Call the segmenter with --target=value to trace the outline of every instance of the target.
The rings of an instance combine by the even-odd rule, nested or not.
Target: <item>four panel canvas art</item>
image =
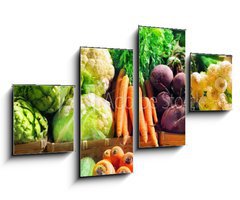
[[[81,47],[79,52],[80,62],[80,83],[80,111],[80,142],[79,169],[80,177],[87,177],[133,173],[133,132],[138,134],[137,149],[153,148],[185,145],[185,93],[189,91],[189,111],[193,112],[216,111],[226,111],[232,108],[232,55],[190,53],[189,76],[185,76],[186,66],[186,53],[185,30],[178,29],[144,26],[139,26],[138,31],[137,84],[134,83],[133,49],[122,49],[91,47]],[[20,85],[13,85],[13,155],[56,153],[73,151],[74,131],[74,86],[68,85]],[[189,89],[186,88],[186,77],[189,81]],[[134,114],[137,118],[137,126],[134,125]],[[134,94],[139,94],[136,100]]]

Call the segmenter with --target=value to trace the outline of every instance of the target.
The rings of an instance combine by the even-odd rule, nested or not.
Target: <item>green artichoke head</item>
[[[16,144],[32,142],[37,141],[46,137],[48,128],[48,123],[46,118],[40,114],[40,112],[36,109],[31,106],[31,104],[26,101],[21,97],[16,97],[15,99],[14,97],[13,114],[13,123],[14,143]]]
[[[14,96],[21,96],[31,103],[31,104],[41,112],[44,113],[53,113],[57,111],[62,105],[64,103],[65,99],[69,92],[72,86],[61,86],[41,85],[16,85],[18,86],[14,86]]]

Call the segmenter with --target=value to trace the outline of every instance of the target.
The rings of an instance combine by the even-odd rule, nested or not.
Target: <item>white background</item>
[[[44,0],[39,1],[25,0],[17,1],[0,1],[0,146],[0,199],[81,199],[92,198],[99,199],[162,199],[166,200],[181,199],[187,200],[218,199],[239,199],[240,169],[240,132],[238,126],[240,122],[240,34],[239,21],[240,15],[238,1],[193,1],[175,0],[155,1],[151,0],[139,1],[122,0],[118,1],[104,0],[66,1],[58,0],[54,1]],[[78,51],[80,45],[109,47],[136,48],[136,33],[138,25],[147,25],[187,29],[187,55],[191,52],[224,53],[233,55],[233,111],[225,113],[187,114],[187,146],[180,148],[160,149],[135,152],[135,173],[130,176],[83,179],[78,179],[78,153],[41,156],[11,157],[11,144],[10,140],[11,130],[11,84],[18,83],[77,84]]]

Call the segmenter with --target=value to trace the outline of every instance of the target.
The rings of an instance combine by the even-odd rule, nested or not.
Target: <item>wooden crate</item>
[[[171,133],[162,131],[162,132],[159,133],[159,142],[160,146],[181,146],[185,145],[185,133]]]
[[[147,143],[143,142],[142,138],[140,136],[139,147],[140,148],[156,148],[153,142],[151,142],[153,141],[149,139]]]
[[[109,138],[101,140],[97,140],[81,141],[80,146],[80,156],[81,158],[86,157],[90,157],[94,159],[96,163],[102,159],[103,152],[107,149],[110,149],[115,146],[120,146],[126,154],[126,152],[133,152],[133,142],[132,137],[129,137],[129,138],[126,144],[124,146],[123,143],[123,139],[121,138]]]
[[[73,142],[57,143],[55,143],[47,142],[46,152],[51,153],[66,152],[73,151]]]
[[[42,140],[34,142],[32,142],[24,144],[14,144],[13,147],[13,155],[31,154],[38,154],[43,152],[47,144],[47,139],[42,139]]]

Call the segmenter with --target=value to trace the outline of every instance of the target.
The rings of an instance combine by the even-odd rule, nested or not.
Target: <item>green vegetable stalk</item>
[[[15,99],[14,97],[14,102],[13,113],[14,111],[13,120],[13,125],[14,143],[16,144],[32,142],[37,141],[46,137],[48,129],[48,123],[46,118],[40,114],[40,112],[36,109],[29,103],[26,101],[21,97],[16,97]]]
[[[139,66],[140,70],[143,74],[144,79],[148,81],[150,74],[154,67],[160,64],[166,65],[171,64],[175,64],[170,68],[176,69],[184,67],[185,58],[185,35],[182,30],[178,30],[163,28],[148,27],[140,26],[139,29]],[[176,67],[176,62],[172,63],[173,60],[167,60],[171,57],[174,57],[180,61]],[[179,46],[183,44],[184,46]]]
[[[112,57],[113,63],[113,64],[117,72],[118,72],[122,69],[124,69],[126,74],[127,75],[128,75],[130,83],[131,85],[133,82],[133,52],[132,50],[122,49],[111,49],[109,50]]]

